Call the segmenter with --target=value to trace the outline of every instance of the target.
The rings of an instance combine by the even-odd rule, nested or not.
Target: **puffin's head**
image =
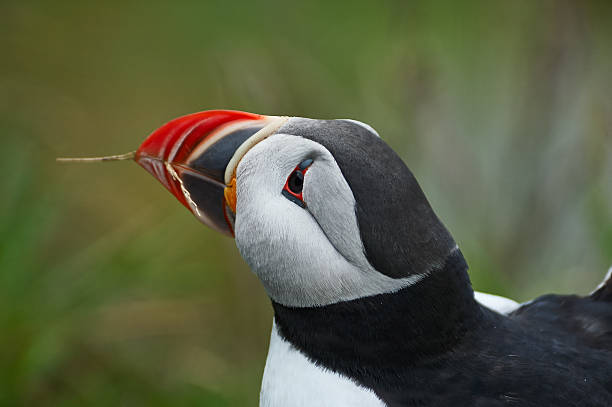
[[[272,300],[287,306],[308,306],[325,305],[372,295],[396,291],[417,282],[442,265],[456,247],[454,240],[433,212],[413,175],[397,155],[370,126],[353,120],[319,120],[258,115],[233,111],[206,111],[175,119],[151,134],[136,153],[136,161],[159,180],[202,222],[228,235],[234,235],[240,253],[260,279]]]

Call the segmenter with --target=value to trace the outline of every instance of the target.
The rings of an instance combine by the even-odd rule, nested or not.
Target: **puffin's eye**
[[[289,191],[296,195],[301,193],[303,188],[303,183],[304,177],[303,173],[297,170],[294,170],[288,179],[287,184]]]
[[[300,163],[291,173],[288,178],[282,191],[282,193],[286,198],[304,208],[306,206],[303,200],[303,195],[302,193],[303,189],[304,177],[309,167],[313,161],[312,159],[307,159]]]

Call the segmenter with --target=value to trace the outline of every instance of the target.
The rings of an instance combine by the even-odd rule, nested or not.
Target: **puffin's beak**
[[[278,129],[287,118],[260,115],[236,111],[212,110],[192,114],[172,120],[151,134],[142,144],[136,152],[135,161],[154,176],[186,207],[203,223],[225,234],[233,236],[233,225],[235,217],[235,169],[239,161],[249,148]]]

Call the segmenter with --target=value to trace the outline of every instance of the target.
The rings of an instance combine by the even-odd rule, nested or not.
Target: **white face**
[[[374,270],[366,258],[355,213],[355,199],[340,169],[330,152],[320,144],[298,136],[283,134],[275,134],[251,148],[240,161],[236,171],[237,198],[235,231],[236,243],[240,253],[260,279],[271,298],[282,305],[304,307],[330,304],[382,293],[394,292],[420,280],[424,275],[416,275],[400,279],[394,279]],[[314,160],[304,176],[303,191],[304,208],[286,198],[282,193],[285,183],[298,164],[307,159]]]

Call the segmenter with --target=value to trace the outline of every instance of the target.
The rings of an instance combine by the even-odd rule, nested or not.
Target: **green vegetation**
[[[179,115],[214,108],[322,118],[355,118],[372,124],[409,164],[436,210],[455,237],[469,262],[474,288],[525,300],[546,292],[589,293],[612,263],[612,9],[609,2],[489,2],[485,1],[371,2],[195,2],[155,3],[131,2],[5,1],[0,4],[0,145],[1,149],[0,208],[0,406],[242,406],[257,405],[272,312],[262,288],[241,259],[232,241],[204,228],[148,174],[133,163],[55,164],[54,157],[115,154],[134,150],[151,130]]]

